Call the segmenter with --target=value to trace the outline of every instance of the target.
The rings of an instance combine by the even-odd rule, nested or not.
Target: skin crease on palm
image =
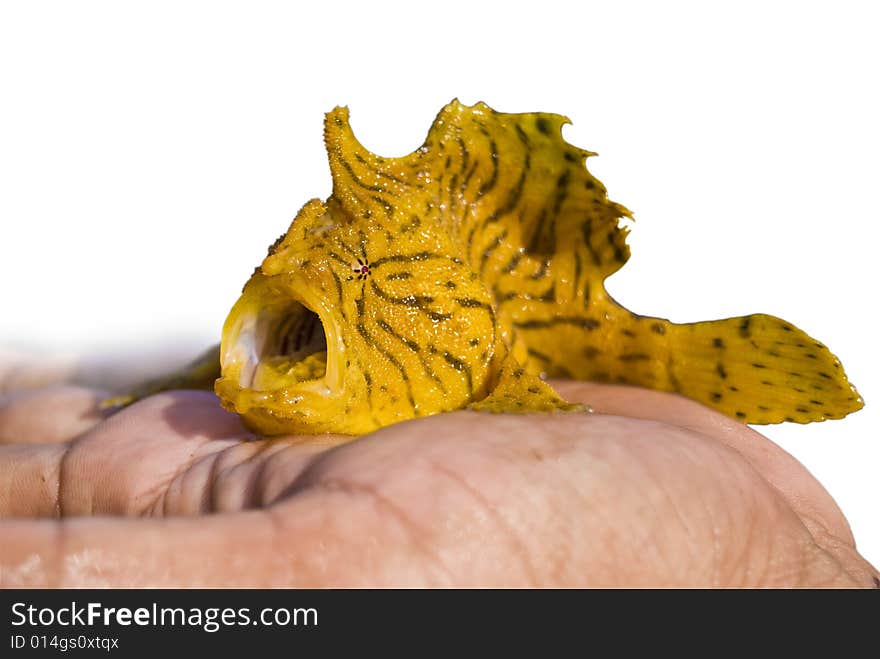
[[[207,392],[177,391],[152,396],[104,420],[95,409],[104,392],[66,384],[8,395],[0,411],[0,586],[562,586],[659,587],[872,587],[879,573],[857,553],[849,526],[829,494],[794,458],[750,428],[679,396],[635,388],[557,381],[558,391],[570,400],[589,401],[595,414],[516,415],[455,412],[396,424],[359,439],[329,436],[256,439]]]

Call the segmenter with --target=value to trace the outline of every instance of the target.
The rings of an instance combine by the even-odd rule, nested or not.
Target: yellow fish
[[[562,400],[543,378],[568,378],[635,385],[679,393],[747,423],[808,422],[842,417],[864,405],[829,349],[786,321],[766,314],[687,324],[636,315],[614,302],[602,283],[628,260],[627,231],[618,221],[631,213],[607,198],[605,187],[586,170],[585,159],[594,154],[567,144],[560,135],[564,116],[543,113],[503,114],[481,103],[468,107],[455,100],[440,111],[422,146],[407,156],[385,159],[366,150],[353,135],[346,107],[326,114],[325,139],[334,189],[327,201],[308,201],[250,279],[224,324],[218,362],[216,347],[180,374],[108,403],[121,405],[158,389],[212,385],[226,408],[240,414],[249,426],[265,435],[331,432],[359,435],[398,421],[466,407],[502,413],[583,409]]]

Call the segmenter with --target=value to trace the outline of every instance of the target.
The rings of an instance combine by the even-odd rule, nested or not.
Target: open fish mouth
[[[280,397],[293,403],[306,394],[325,396],[340,389],[339,374],[333,356],[332,343],[337,336],[335,326],[321,301],[306,299],[310,295],[297,293],[283,278],[257,276],[249,284],[230,314],[224,327],[221,345],[221,362],[225,389],[237,391],[235,408],[240,411]]]
[[[255,314],[244,316],[235,346],[246,356],[237,380],[241,387],[260,391],[271,390],[295,383],[323,379],[326,373],[327,357],[327,341],[319,315],[298,302],[292,300],[288,305],[261,310]]]

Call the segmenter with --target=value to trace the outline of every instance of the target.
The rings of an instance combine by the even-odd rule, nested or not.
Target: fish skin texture
[[[422,146],[404,157],[382,158],[365,149],[353,134],[347,108],[338,107],[326,115],[324,135],[334,187],[329,199],[308,201],[256,271],[226,321],[219,353],[222,370],[214,388],[226,408],[240,414],[249,426],[265,435],[332,432],[358,435],[398,421],[462,408],[512,413],[582,411],[588,408],[566,402],[544,381],[547,377],[634,385],[682,394],[745,423],[808,422],[840,418],[864,406],[837,359],[826,347],[786,321],[764,314],[686,324],[634,314],[615,302],[604,289],[604,280],[628,261],[627,228],[619,222],[631,212],[607,198],[606,189],[586,168],[586,159],[594,154],[566,143],[560,133],[568,118],[548,113],[500,114],[483,103],[468,107],[454,100],[439,112]],[[216,351],[183,373],[197,372],[207,385],[217,373]]]

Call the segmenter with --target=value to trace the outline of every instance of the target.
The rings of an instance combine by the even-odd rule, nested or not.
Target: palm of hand
[[[588,400],[601,415],[516,416],[460,412],[398,424],[351,443],[341,437],[253,439],[234,416],[223,411],[210,393],[176,392],[155,396],[93,426],[94,394],[69,387],[11,400],[0,413],[0,460],[14,468],[0,470],[0,524],[5,542],[0,550],[0,584],[145,586],[149,585],[350,586],[377,585],[830,586],[872,585],[876,572],[856,551],[845,518],[819,483],[788,454],[748,428],[680,397],[643,390],[566,382],[558,387],[570,400]]]

